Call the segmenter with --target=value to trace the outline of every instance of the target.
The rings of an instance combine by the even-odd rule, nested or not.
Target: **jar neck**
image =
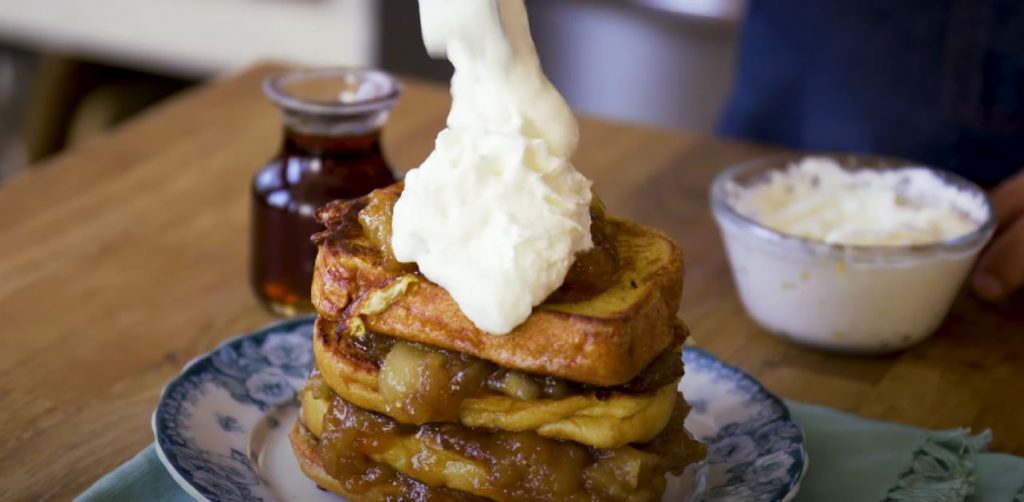
[[[292,109],[282,108],[284,130],[283,155],[290,155],[332,157],[350,157],[378,153],[380,149],[380,140],[381,130],[389,115],[389,108],[368,111],[363,113],[348,114],[305,113]]]
[[[390,108],[383,108],[356,113],[317,113],[281,107],[282,121],[286,129],[309,135],[330,136],[343,136],[358,135],[381,129],[390,115]]]
[[[380,146],[381,128],[350,134],[330,135],[318,134],[292,129],[286,126],[283,135],[283,155],[288,156],[346,157],[380,153]]]

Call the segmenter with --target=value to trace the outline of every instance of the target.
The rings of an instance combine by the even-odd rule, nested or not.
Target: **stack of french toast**
[[[313,301],[318,313],[314,333],[315,367],[301,395],[302,412],[290,438],[303,472],[320,486],[355,501],[444,500],[555,501],[660,501],[669,476],[704,458],[704,449],[682,426],[689,409],[677,389],[683,370],[681,352],[688,330],[676,317],[683,285],[683,260],[678,245],[658,231],[606,215],[599,202],[591,206],[594,248],[578,255],[562,287],[534,310],[529,318],[507,335],[497,336],[479,330],[462,312],[447,292],[418,273],[415,265],[395,261],[390,245],[392,208],[403,190],[400,182],[356,200],[333,202],[316,215],[327,229],[314,237],[319,247],[313,285]]]

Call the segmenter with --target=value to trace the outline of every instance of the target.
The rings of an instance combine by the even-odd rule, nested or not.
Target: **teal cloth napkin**
[[[828,408],[787,401],[791,414],[804,429],[809,460],[809,469],[796,498],[797,502],[822,501],[865,502],[890,501],[917,501],[1024,502],[1024,458],[1001,454],[981,453],[991,438],[987,432],[972,436],[966,429],[934,431],[903,425],[876,421]]]
[[[151,444],[135,456],[99,480],[79,496],[75,501],[110,501],[183,502],[192,502],[194,499],[183,491],[177,483],[170,475],[159,459],[155,449],[155,445]]]
[[[885,500],[935,502],[966,500],[970,502],[1024,502],[1024,458],[1001,454],[977,453],[989,442],[987,433],[972,436],[966,430],[930,431],[913,427],[876,421],[827,408],[787,401],[792,415],[804,429],[809,457],[809,468],[796,501],[876,502]],[[107,501],[136,501],[175,502],[192,500],[173,480],[159,461],[154,446],[150,445],[132,459],[98,481],[77,499],[84,502]]]

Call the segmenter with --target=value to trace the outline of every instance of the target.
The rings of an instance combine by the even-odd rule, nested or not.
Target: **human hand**
[[[1001,184],[990,194],[998,217],[998,225],[995,237],[984,251],[975,268],[972,278],[972,285],[977,295],[986,300],[997,301],[1005,298],[1024,286],[1024,169]]]

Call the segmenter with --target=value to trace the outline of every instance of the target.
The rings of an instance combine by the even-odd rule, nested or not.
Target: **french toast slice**
[[[456,354],[369,333],[361,339],[335,333],[335,325],[320,317],[314,327],[314,354],[317,370],[308,383],[323,395],[325,385],[338,396],[355,405],[409,424],[440,423],[460,423],[466,426],[508,431],[534,431],[544,437],[575,442],[598,448],[612,448],[650,440],[666,426],[672,413],[679,380],[683,372],[681,350],[686,328],[678,322],[676,342],[624,387],[597,387],[573,384],[551,377],[541,377],[508,370],[463,354]]]
[[[602,236],[615,255],[617,266],[613,271],[599,270],[606,277],[602,289],[584,297],[555,294],[536,308],[528,319],[507,335],[495,336],[476,328],[445,290],[425,278],[412,266],[395,263],[390,257],[390,212],[402,189],[400,182],[358,199],[332,202],[317,212],[317,219],[327,227],[313,238],[319,247],[312,288],[312,301],[320,316],[337,322],[346,333],[358,336],[367,330],[478,357],[511,369],[552,376],[599,386],[616,386],[631,380],[674,341],[673,321],[682,293],[684,270],[681,248],[670,238],[657,230],[622,219],[607,216],[596,219],[591,233]]]
[[[307,387],[300,393],[301,413],[291,437],[295,450],[316,450],[300,457],[301,463],[316,467],[317,453],[324,471],[329,473],[333,464],[349,475],[361,467],[381,467],[402,477],[433,487],[484,497],[490,500],[621,500],[652,501],[661,499],[667,472],[678,475],[689,465],[704,458],[705,448],[682,427],[686,407],[681,398],[676,400],[672,423],[648,442],[607,449],[593,448],[572,442],[547,439],[530,432],[511,432],[470,428],[456,424],[403,425],[390,418],[358,407],[336,396],[318,396]],[[517,462],[507,462],[512,455]],[[394,500],[411,500],[397,496]]]

